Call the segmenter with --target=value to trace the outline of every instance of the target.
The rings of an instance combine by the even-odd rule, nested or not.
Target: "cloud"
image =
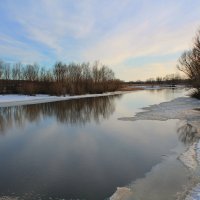
[[[115,74],[123,80],[135,81],[140,80],[145,80],[149,78],[163,77],[167,74],[170,74],[179,73],[177,69],[175,68],[176,64],[176,61],[168,61],[168,62],[161,63],[163,62],[157,62],[140,66],[141,67],[132,68],[125,66],[124,66],[115,72],[118,72]]]
[[[7,57],[8,59],[13,58],[10,60],[16,60],[26,62],[34,62],[36,61],[40,62],[46,59],[47,59],[46,55],[40,53],[35,50],[29,45],[20,41],[19,41],[14,38],[10,37],[6,35],[0,34],[0,52],[1,58]]]
[[[38,0],[37,2],[33,0],[8,0],[0,4],[1,27],[0,34],[5,35],[0,40],[4,40],[0,47],[0,54],[6,56],[15,57],[28,60],[43,61],[61,60],[66,61],[90,61],[99,60],[103,63],[108,64],[118,74],[120,79],[122,74],[122,79],[129,80],[131,71],[141,75],[141,78],[146,77],[144,69],[144,63],[140,62],[137,66],[134,61],[140,59],[146,59],[152,56],[161,57],[164,55],[175,55],[190,47],[192,38],[199,25],[200,14],[200,2],[196,0],[191,4],[187,0],[179,1],[173,1],[135,0],[122,0],[110,1],[104,0],[100,1],[96,0],[78,0],[74,1],[62,0]],[[156,69],[155,65],[161,73],[161,64],[166,65],[171,59],[166,60],[149,63],[149,67],[152,67],[152,71]],[[132,59],[132,65],[127,66],[127,62]],[[130,73],[123,72],[129,68]],[[5,34],[8,37],[6,42]],[[175,59],[170,61],[175,63]],[[166,67],[166,73],[168,72]]]
[[[169,65],[169,61],[149,63],[148,65],[141,64],[137,66],[133,64],[132,68],[126,66],[126,62],[131,59],[132,63],[140,58],[161,57],[164,55],[181,55],[182,52],[190,47],[192,43],[192,39],[199,25],[199,21],[200,15],[196,14],[200,9],[196,8],[192,8],[194,12],[188,15],[183,13],[183,5],[179,3],[173,3],[169,1],[168,3],[155,5],[155,4],[150,5],[146,1],[142,1],[140,8],[140,12],[136,12],[136,14],[128,14],[124,20],[120,20],[115,26],[115,28],[109,30],[99,39],[93,42],[87,50],[83,52],[82,56],[87,60],[99,60],[111,66],[118,76],[119,77],[125,80],[131,80],[144,79],[149,76],[154,77],[159,75],[160,72],[162,76],[177,70],[176,69],[176,62],[179,56],[173,60],[172,60],[169,68],[163,66]]]
[[[68,47],[65,41],[66,40],[78,39],[84,37],[89,33],[92,28],[93,24],[93,20],[87,20],[91,17],[87,13],[88,7],[84,4],[80,2],[74,5],[67,3],[67,1],[57,0],[59,1],[47,0],[41,0],[36,3],[33,1],[29,1],[24,5],[12,7],[12,11],[16,21],[21,24],[24,29],[27,36],[29,38],[45,45],[49,48],[53,50],[58,57],[64,53]],[[65,43],[66,46],[63,46],[62,43]],[[76,8],[71,8],[74,6]]]
[[[98,59],[102,61],[111,65],[115,65],[120,64],[130,58],[136,58],[140,56],[148,56],[163,55],[175,53],[180,52],[188,48],[199,22],[195,21],[189,25],[188,24],[173,30],[169,27],[158,23],[155,27],[147,20],[142,22],[142,24],[135,25],[130,22],[125,26],[122,24],[117,31],[108,34],[101,40],[95,43],[88,49],[83,54],[84,57],[89,60],[93,60]],[[160,18],[160,19],[162,22],[162,18]]]

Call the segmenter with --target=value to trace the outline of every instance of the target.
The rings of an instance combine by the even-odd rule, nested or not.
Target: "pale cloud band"
[[[186,0],[181,1],[131,0],[100,1],[96,0],[78,0],[74,1],[60,0],[40,0],[36,1],[32,0],[8,0],[0,2],[0,15],[1,19],[0,26],[0,58],[13,61],[32,62],[36,61],[45,65],[51,65],[57,60],[62,60],[66,62],[75,61],[75,62],[99,60],[113,68],[119,78],[126,80],[146,79],[150,76],[157,76],[175,72],[176,62],[180,53],[191,46],[192,39],[200,23],[200,2],[197,0],[190,1]],[[158,60],[148,59],[155,56]]]

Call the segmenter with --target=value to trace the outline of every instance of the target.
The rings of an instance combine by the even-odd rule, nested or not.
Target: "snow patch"
[[[17,197],[3,196],[1,198],[0,196],[0,200],[19,200],[19,198]]]
[[[186,197],[185,200],[200,200],[200,183],[196,185],[190,192]]]
[[[131,196],[132,192],[130,188],[124,187],[118,187],[116,192],[108,199],[111,200],[121,200],[126,199]]]
[[[144,112],[140,112],[138,113],[133,117],[127,117],[119,118],[119,120],[131,121],[142,120],[156,120],[165,121],[171,119],[176,119],[185,120],[192,124],[197,130],[198,133],[200,133],[200,111],[197,109],[200,109],[200,100],[188,97],[180,97],[168,102],[164,102],[156,105],[152,105],[148,107],[144,108],[143,107]]]
[[[197,185],[191,189],[189,193],[186,197],[185,200],[200,200],[200,183],[197,183],[199,184],[195,184]],[[200,140],[199,142],[195,144],[196,158],[196,159],[198,163],[199,166],[200,164]]]
[[[199,166],[200,164],[200,140],[196,145],[196,158],[198,162]]]
[[[40,95],[33,96],[23,95],[0,95],[0,107],[5,107],[22,105],[26,105],[35,104],[52,102],[59,101],[63,101],[73,99],[89,98],[93,97],[97,97],[106,96],[123,94],[128,92],[129,91],[121,92],[123,91],[118,91],[116,92],[111,92],[100,94],[87,94],[83,95],[67,96],[69,95],[63,96],[58,96]]]
[[[179,160],[188,168],[191,170],[195,170],[197,168],[198,164],[196,158],[196,153],[195,148],[196,144],[195,143],[189,147],[187,151],[183,153],[179,156]]]

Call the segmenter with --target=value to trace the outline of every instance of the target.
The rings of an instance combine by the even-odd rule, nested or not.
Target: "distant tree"
[[[4,72],[4,77],[7,81],[8,80],[10,79],[11,72],[11,68],[9,63],[5,63],[4,65],[3,74]]]
[[[163,77],[156,77],[156,83],[161,84],[163,79],[161,78]]]
[[[2,78],[3,74],[4,66],[4,62],[0,60],[0,80]]]
[[[30,65],[32,64],[30,64],[26,65],[23,69],[23,76],[25,80],[34,81],[38,80],[39,76],[38,78],[39,70],[39,66],[36,64]]]
[[[70,95],[90,93],[100,93],[114,91],[120,88],[121,82],[115,78],[114,72],[105,65],[103,65],[98,62],[94,62],[93,64],[87,63],[74,63],[66,64],[62,62],[56,62],[52,69],[47,70],[45,67],[41,67],[37,64],[32,64],[22,65],[20,62],[12,64],[0,61],[0,79],[6,79],[1,81],[2,83],[0,86],[0,93],[12,92],[33,95],[37,93],[41,93],[55,95],[64,95],[68,94]]]
[[[41,81],[45,81],[46,77],[46,71],[44,67],[41,67],[39,74],[40,80]]]
[[[13,64],[12,71],[12,79],[15,80],[20,80],[21,79],[21,75],[22,65],[19,61],[18,63]]]
[[[200,98],[200,29],[199,29],[196,34],[194,41],[194,43],[192,49],[184,52],[181,56],[179,60],[179,65],[177,66],[179,70],[185,73],[187,77],[190,81],[192,85],[195,89],[195,91],[193,94],[194,97]]]
[[[150,78],[146,80],[146,83],[151,84],[152,88],[154,86],[155,82],[156,82],[154,78]]]
[[[58,82],[64,82],[66,74],[66,65],[61,62],[56,62],[54,66],[53,72],[55,77],[55,80]]]

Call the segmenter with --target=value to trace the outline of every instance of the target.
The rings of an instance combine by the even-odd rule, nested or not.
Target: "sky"
[[[110,67],[115,73],[116,77],[126,81],[137,80],[145,80],[150,77],[165,76],[166,74],[177,73],[176,65],[182,52],[192,47],[192,42],[196,32],[200,27],[200,0],[0,0],[0,59],[10,63],[20,61],[23,63],[31,63],[36,62],[43,66],[50,67],[57,61],[62,61],[67,63],[74,62],[91,62],[98,61]]]

